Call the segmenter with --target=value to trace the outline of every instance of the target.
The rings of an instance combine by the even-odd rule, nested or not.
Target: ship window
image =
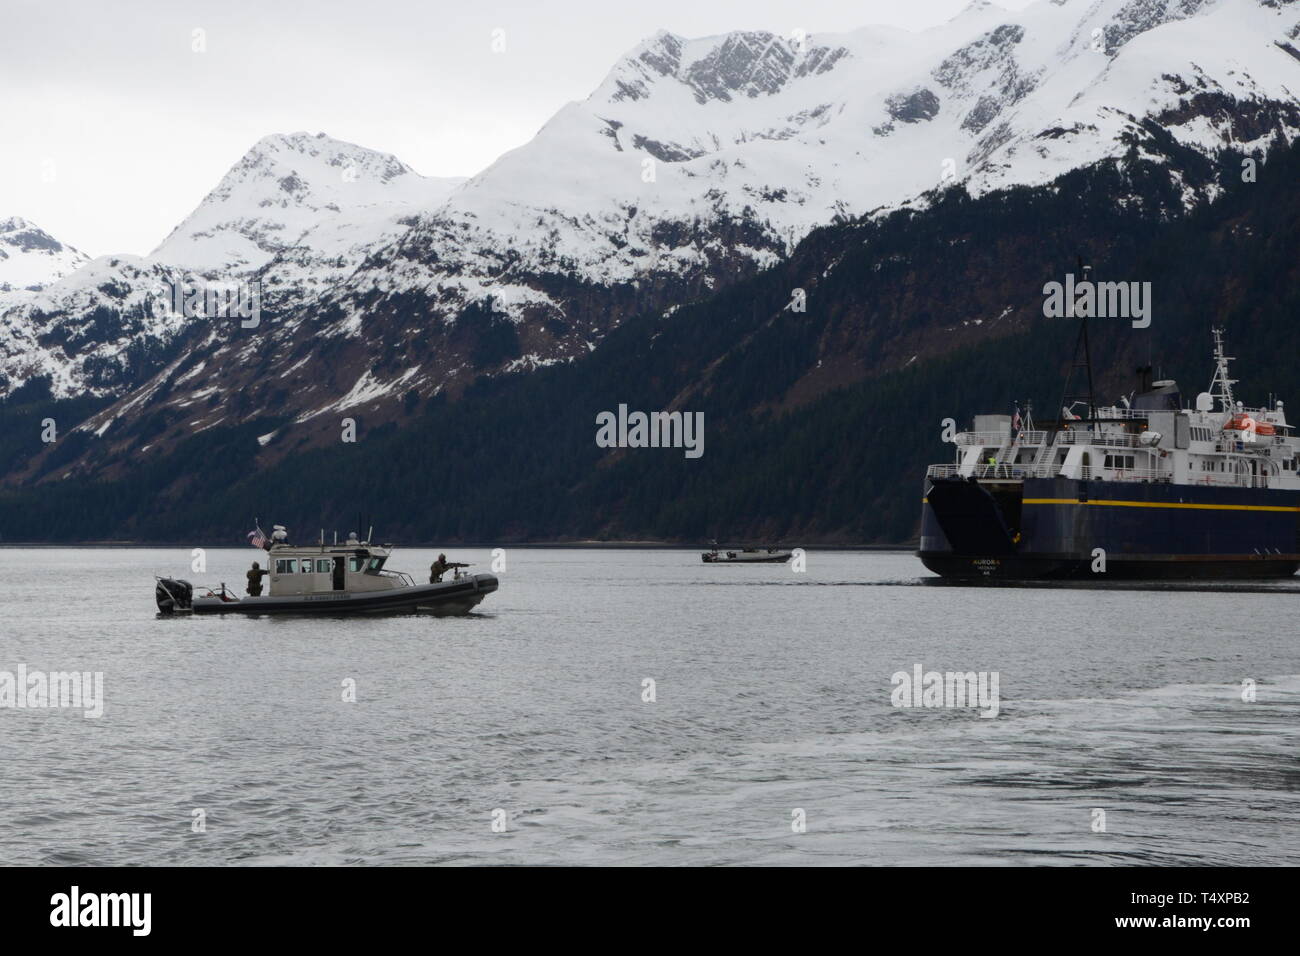
[[[276,574],[289,574],[296,573],[297,567],[297,559],[277,559],[276,564]]]
[[[377,571],[381,569],[386,559],[384,558],[373,558],[369,561],[368,570],[371,571]]]
[[[361,569],[362,559],[354,555],[349,557],[348,569],[352,572],[359,572]]]
[[[330,573],[332,570],[332,562],[330,558],[316,559],[316,573]]]

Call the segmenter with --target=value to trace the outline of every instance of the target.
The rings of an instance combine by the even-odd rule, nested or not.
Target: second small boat
[[[769,548],[754,548],[732,549],[720,551],[715,544],[710,551],[703,552],[701,556],[703,562],[708,563],[782,563],[790,560],[793,552],[787,549]]]

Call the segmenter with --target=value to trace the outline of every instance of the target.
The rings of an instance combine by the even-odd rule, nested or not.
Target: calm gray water
[[[159,619],[152,600],[154,571],[211,584],[241,581],[254,550],[209,550],[207,575],[190,574],[188,550],[1,549],[0,669],[103,671],[106,703],[100,720],[69,710],[0,709],[0,864],[438,864],[1296,864],[1300,859],[1298,580],[1271,594],[1226,587],[1218,591],[959,588],[923,584],[929,576],[909,554],[810,553],[805,575],[783,566],[704,566],[692,551],[509,549],[500,587],[471,618]],[[891,674],[919,663],[927,670],[998,671],[1002,711],[990,720],[969,709],[902,709],[891,706]],[[434,553],[398,550],[391,565],[420,574]],[[488,551],[458,551],[450,556],[488,566]],[[1241,701],[1242,679],[1258,680],[1257,701]],[[508,830],[492,832],[495,809],[509,813]],[[206,833],[191,832],[194,809],[206,812]],[[793,810],[805,811],[806,833],[792,832]],[[643,703],[643,679],[655,680],[656,701]],[[1105,810],[1106,832],[1093,832],[1094,808]],[[357,702],[343,702],[346,679],[356,681]]]

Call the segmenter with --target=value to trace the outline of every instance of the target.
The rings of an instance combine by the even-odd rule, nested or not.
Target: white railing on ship
[[[1061,477],[1058,465],[1044,465],[982,464],[974,467],[971,473],[978,480],[1021,480],[1027,478],[1048,478]],[[1173,483],[1173,472],[1158,469],[1129,468],[1116,470],[1086,466],[1081,468],[1080,478],[1130,482]],[[1183,484],[1197,486],[1263,488],[1271,487],[1267,476],[1193,473]],[[952,478],[961,476],[961,464],[934,464],[927,468],[927,478]]]
[[[1061,445],[1074,445],[1091,444],[1101,447],[1119,447],[1124,448],[1139,447],[1138,436],[1127,434],[1098,434],[1088,431],[1061,430],[1057,435],[1056,442]],[[956,444],[960,446],[976,446],[999,448],[1007,445],[1009,436],[1000,432],[961,432],[956,435]],[[1014,444],[1029,447],[1040,446],[1048,442],[1049,432],[1041,430],[1019,432]]]
[[[1140,468],[1108,469],[1104,468],[1093,468],[1095,473],[1094,477],[1106,480],[1148,482],[1172,482],[1173,475],[1171,471],[1160,469]]]
[[[1060,477],[1060,466],[1055,464],[1038,465],[1001,463],[975,465],[971,474],[978,479],[995,479],[1016,480],[1026,478],[1047,478]],[[1173,477],[1171,472],[1158,469],[1145,469],[1135,468],[1111,471],[1107,469],[1083,465],[1080,470],[1080,477],[1086,480],[1092,478],[1140,482],[1171,482]],[[935,464],[928,467],[927,478],[949,478],[962,476],[960,464]]]
[[[1035,469],[1028,465],[1007,464],[983,464],[974,466],[972,473],[977,479],[1000,479],[1013,480],[1036,476]],[[944,465],[930,465],[927,470],[927,478],[948,478],[961,476],[961,466],[954,463]]]
[[[1138,436],[1129,434],[1098,434],[1091,432],[1068,430],[1063,430],[1057,434],[1057,445],[1092,445],[1100,447],[1134,448],[1139,446]]]
[[[1116,419],[1121,420],[1148,419],[1153,410],[1125,408],[1121,406],[1097,407],[1097,416],[1102,419]],[[1170,410],[1154,410],[1157,411],[1172,411]]]
[[[1257,435],[1254,441],[1241,440],[1221,441],[1216,442],[1214,449],[1216,453],[1223,453],[1230,454],[1248,451],[1252,448],[1271,444],[1276,445],[1283,445],[1287,443],[1287,436],[1279,435],[1268,436],[1264,435]]]
[[[975,445],[993,447],[998,447],[1004,444],[1009,437],[1005,432],[961,432],[956,435],[956,444],[968,446]]]

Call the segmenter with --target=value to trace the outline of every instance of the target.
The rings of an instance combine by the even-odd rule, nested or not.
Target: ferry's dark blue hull
[[[926,479],[919,556],[928,569],[946,577],[968,578],[1027,579],[1092,576],[1152,579],[1230,578],[1249,579],[1288,577],[1300,569],[1300,491],[1089,480],[1027,478],[1022,483],[981,483],[954,478]]]

